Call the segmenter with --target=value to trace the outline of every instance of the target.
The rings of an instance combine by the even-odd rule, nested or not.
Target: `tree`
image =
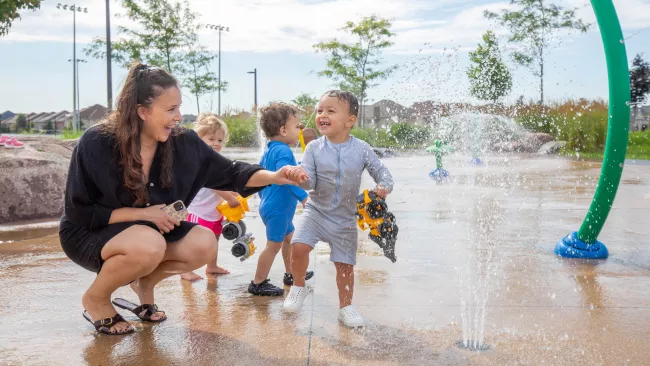
[[[14,20],[20,19],[20,15],[18,11],[24,9],[35,10],[40,8],[41,0],[2,0],[0,3],[0,37],[8,34]]]
[[[54,132],[54,125],[52,121],[50,119],[45,125],[44,130],[48,132]]]
[[[122,0],[122,5],[126,12],[126,16],[137,25],[132,28],[118,26],[118,32],[124,38],[112,42],[112,58],[126,68],[135,60],[154,66],[163,67],[172,74],[179,69],[183,56],[183,49],[197,41],[197,35],[196,14],[191,11],[187,0],[171,2],[167,0]],[[93,38],[92,43],[84,50],[86,55],[100,59],[106,59],[106,38]]]
[[[508,28],[511,33],[509,42],[522,46],[521,51],[514,51],[514,61],[523,66],[531,68],[534,75],[540,78],[540,104],[544,105],[544,57],[548,50],[550,41],[553,33],[563,29],[574,29],[584,33],[588,30],[589,25],[576,18],[575,9],[566,9],[553,4],[549,4],[544,0],[511,0],[509,4],[518,6],[519,10],[502,10],[501,15],[488,11],[483,12],[486,18],[496,20],[502,25]]]
[[[497,103],[499,99],[509,94],[512,87],[512,80],[510,72],[505,64],[503,63],[495,34],[491,31],[487,31],[482,36],[484,44],[479,44],[476,50],[469,53],[470,59],[470,66],[467,70],[467,75],[470,81],[471,87],[470,92],[473,96],[483,100],[488,100]]]
[[[200,114],[200,109],[199,100],[201,96],[219,90],[225,91],[227,87],[227,81],[222,81],[220,86],[215,73],[210,71],[209,68],[212,62],[217,57],[202,47],[194,47],[184,55],[180,73],[183,77],[182,86],[189,89],[192,94],[196,97],[197,109],[197,113]]]
[[[319,100],[313,97],[307,93],[302,93],[292,100],[291,99],[291,103],[300,108],[304,113],[301,119],[302,124],[308,127],[315,128],[315,121],[314,116],[315,108]]]
[[[632,128],[638,112],[638,106],[645,102],[648,94],[650,94],[650,65],[648,62],[644,61],[641,54],[637,54],[632,62],[632,66],[629,72],[630,76],[631,94],[631,104],[633,107],[633,114],[630,123],[630,130]]]
[[[354,44],[346,44],[335,39],[313,45],[317,52],[329,53],[326,69],[318,73],[319,76],[331,78],[340,89],[349,91],[355,94],[360,100],[360,120],[363,121],[363,107],[367,94],[368,89],[377,85],[376,81],[386,79],[397,67],[391,66],[384,69],[376,69],[381,63],[380,55],[382,50],[393,45],[391,39],[395,34],[390,31],[391,21],[374,16],[362,18],[358,24],[348,21],[342,30],[358,38]]]
[[[19,132],[28,129],[28,122],[26,116],[23,114],[19,114],[16,120],[16,132]]]

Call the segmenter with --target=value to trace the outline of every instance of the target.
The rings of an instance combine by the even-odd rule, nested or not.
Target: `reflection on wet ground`
[[[650,358],[650,227],[646,222],[650,214],[650,165],[627,164],[613,210],[600,238],[610,248],[609,260],[592,262],[555,258],[552,247],[563,236],[579,227],[593,195],[600,167],[598,163],[524,156],[488,157],[486,167],[469,167],[460,156],[445,160],[452,179],[444,184],[436,184],[427,177],[435,164],[432,158],[412,156],[384,160],[395,176],[396,188],[388,203],[400,227],[396,264],[383,257],[379,248],[361,233],[354,303],[370,323],[364,330],[354,331],[341,327],[336,320],[338,303],[333,266],[329,261],[329,247],[320,243],[312,254],[311,267],[316,273],[313,292],[298,315],[287,315],[282,312],[282,298],[256,298],[245,292],[254,272],[257,257],[242,263],[230,255],[228,241],[221,240],[220,264],[231,270],[232,274],[191,283],[172,278],[160,283],[156,301],[170,318],[158,326],[136,322],[134,315],[124,315],[137,326],[137,334],[124,337],[99,336],[81,316],[80,296],[95,276],[68,261],[60,249],[55,228],[38,226],[22,231],[0,229],[0,355],[1,364],[94,365],[305,365],[355,364],[360,365],[504,365],[508,364],[605,365],[622,364],[645,365]],[[492,350],[480,353],[459,350],[454,344],[462,337],[459,273],[482,257],[486,247],[492,250],[489,265],[481,269],[480,276],[489,271],[489,296],[485,326],[485,341]],[[261,246],[265,238],[260,218],[246,220]],[[276,260],[270,277],[276,285],[282,282],[282,260]],[[132,300],[136,297],[124,287],[115,294]],[[370,177],[364,178],[363,188],[373,187]]]

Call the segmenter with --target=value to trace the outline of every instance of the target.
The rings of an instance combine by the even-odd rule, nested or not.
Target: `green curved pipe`
[[[609,91],[609,112],[607,138],[601,172],[595,194],[588,212],[578,232],[578,239],[588,244],[595,243],[610,211],[618,188],[624,164],[628,141],[630,114],[630,85],[628,64],[626,50],[620,25],[613,2],[609,0],[592,0],[591,2],[596,16],[604,46],[608,71]]]

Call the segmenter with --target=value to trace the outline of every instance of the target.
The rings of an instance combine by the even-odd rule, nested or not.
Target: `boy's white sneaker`
[[[339,310],[338,319],[346,326],[351,328],[362,327],[365,325],[365,321],[352,305],[349,305]]]
[[[294,285],[290,289],[289,293],[285,299],[283,307],[283,311],[291,313],[296,312],[301,309],[305,299],[308,294],[310,289],[307,287],[299,287]]]

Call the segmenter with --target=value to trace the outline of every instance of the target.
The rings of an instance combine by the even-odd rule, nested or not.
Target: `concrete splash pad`
[[[556,239],[579,227],[593,194],[600,164],[544,157],[486,157],[483,167],[466,166],[467,157],[448,157],[447,166],[454,178],[437,186],[426,174],[436,165],[431,157],[400,157],[383,160],[396,178],[396,189],[388,202],[400,225],[396,264],[383,257],[378,246],[361,233],[354,303],[370,324],[361,331],[348,330],[337,324],[337,294],[327,246],[319,244],[312,255],[311,269],[315,270],[314,289],[299,315],[283,315],[281,298],[253,298],[245,290],[254,273],[257,255],[242,264],[229,253],[228,241],[221,240],[220,261],[232,274],[188,284],[173,276],[159,285],[156,301],[170,318],[159,326],[135,322],[135,316],[123,313],[139,329],[136,334],[124,337],[100,336],[81,316],[80,296],[95,276],[71,263],[61,252],[55,230],[39,227],[20,233],[0,231],[0,359],[2,364],[93,365],[141,364],[146,365],[323,365],[334,364],[375,365],[477,365],[544,364],[578,365],[645,364],[650,357],[650,230],[650,166],[627,164],[611,216],[600,238],[610,248],[609,260],[593,262],[557,258],[552,254]],[[480,353],[459,349],[455,344],[462,336],[459,272],[470,265],[478,238],[493,246],[484,341],[491,349]],[[265,240],[261,220],[248,218],[247,222],[261,246]],[[269,278],[279,285],[284,270],[278,257]],[[473,233],[487,222],[492,223],[490,236]],[[121,288],[115,296],[136,299],[129,289]],[[365,177],[363,187],[372,188],[371,179]]]

